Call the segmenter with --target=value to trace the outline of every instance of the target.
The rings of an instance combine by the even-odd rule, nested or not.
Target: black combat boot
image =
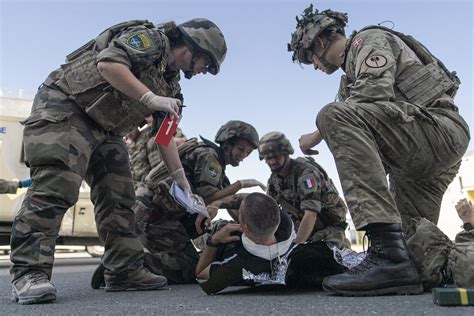
[[[370,245],[367,252],[367,257],[357,266],[344,273],[327,277],[323,282],[323,288],[327,293],[348,296],[369,296],[393,294],[399,295],[418,294],[423,293],[423,288],[417,270],[408,250],[399,224],[372,224],[367,229],[366,233],[369,239]]]

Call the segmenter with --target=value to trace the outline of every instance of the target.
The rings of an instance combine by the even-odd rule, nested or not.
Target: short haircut
[[[264,237],[269,235],[274,232],[280,223],[280,210],[276,201],[271,197],[265,194],[259,193],[250,193],[243,201],[239,210],[240,216],[241,224],[246,224],[251,233],[255,235]]]

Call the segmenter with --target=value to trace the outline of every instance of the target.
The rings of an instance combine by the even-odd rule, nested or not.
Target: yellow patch
[[[209,162],[207,173],[208,171],[208,175],[211,179],[215,179],[221,174],[222,170],[221,166],[216,162],[214,161],[210,163]]]
[[[139,34],[131,35],[127,40],[127,45],[135,49],[142,51],[147,49],[151,47],[152,43],[151,44],[151,40],[148,35],[149,34],[143,33],[137,33]]]

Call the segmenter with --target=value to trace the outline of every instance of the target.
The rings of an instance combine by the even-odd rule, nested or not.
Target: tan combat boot
[[[133,271],[127,272],[125,276],[123,275],[117,276],[106,273],[105,278],[105,291],[112,292],[122,291],[137,290],[153,290],[161,288],[167,284],[167,279],[163,276],[156,275],[152,273],[146,268],[142,267],[143,268]]]

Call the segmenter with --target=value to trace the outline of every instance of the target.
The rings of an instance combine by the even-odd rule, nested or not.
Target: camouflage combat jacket
[[[19,184],[18,186],[18,181],[8,181],[1,179],[0,180],[0,194],[7,194],[5,193],[15,194],[17,191]]]
[[[114,88],[102,77],[97,68],[97,62],[111,62],[123,64],[129,68],[133,74],[155,94],[162,96],[181,98],[179,82],[179,70],[175,68],[173,55],[170,48],[168,38],[151,23],[147,21],[129,21],[114,26],[104,31],[97,37],[67,56],[66,61],[60,68],[52,72],[43,84],[54,89],[60,89],[82,109],[101,127],[105,130],[120,136],[124,136],[135,127],[143,125],[145,117],[151,114],[150,110],[143,104],[129,98]]]
[[[469,129],[466,123],[460,116],[451,95],[460,82],[454,82],[459,79],[454,75],[454,79],[448,76],[449,71],[443,69],[436,61],[425,65],[418,56],[401,38],[386,30],[369,28],[353,34],[349,38],[346,43],[346,50],[345,61],[342,67],[345,72],[341,79],[338,97],[339,101],[359,103],[377,103],[395,121],[401,121],[410,120],[412,115],[431,120],[431,113],[438,113],[448,117],[459,125],[468,135]]]
[[[148,140],[146,145],[147,153],[147,157],[148,163],[150,167],[150,170],[157,166],[161,161],[161,155],[158,149],[158,145],[155,142],[155,138],[150,136],[149,140]],[[175,132],[173,137],[176,138],[186,137],[185,136],[181,129],[178,127]]]
[[[181,161],[188,181],[191,187],[193,193],[197,194],[205,199],[217,192],[231,184],[225,173],[225,166],[222,156],[219,152],[219,147],[213,148],[202,143],[200,143],[192,150],[181,155]],[[152,170],[145,180],[147,186],[154,194],[152,200],[156,207],[160,211],[165,213],[168,217],[179,218],[187,212],[175,202],[169,193],[169,189],[173,181],[171,177],[167,175],[155,177],[153,174],[163,174],[159,170],[163,168],[164,162],[160,162],[160,164]],[[195,141],[195,138],[186,142]]]
[[[340,227],[343,231],[346,226],[346,220],[347,208],[332,181],[322,167],[309,158],[299,158],[295,159],[291,159],[288,176],[282,177],[275,173],[272,173],[268,182],[268,194],[277,200],[284,210],[286,210],[291,216],[297,228],[306,210],[317,212],[319,216],[317,224],[313,231],[312,235],[328,226],[333,226]]]
[[[137,135],[127,144],[127,148],[129,153],[130,158],[130,162],[132,174],[132,178],[134,182],[135,190],[139,183],[143,182],[150,171],[151,171],[152,167],[149,163],[148,156],[148,141],[153,140],[149,132],[149,128],[146,128],[140,131],[137,131]]]

